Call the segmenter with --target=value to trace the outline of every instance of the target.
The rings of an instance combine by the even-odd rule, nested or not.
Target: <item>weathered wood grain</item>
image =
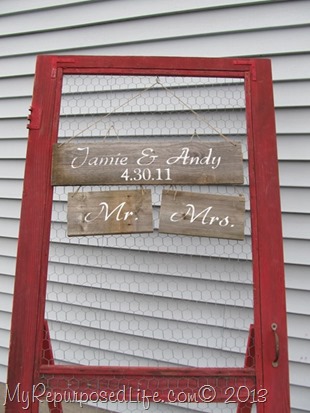
[[[117,185],[121,184],[132,185],[140,184],[161,185],[184,184],[243,184],[243,170],[241,144],[237,142],[196,142],[192,141],[182,142],[168,141],[159,143],[148,141],[126,143],[122,142],[82,143],[55,144],[53,148],[52,185]]]
[[[244,235],[245,200],[243,196],[213,195],[179,191],[165,190],[163,192],[160,213],[159,232],[164,233],[169,233],[181,235],[186,235],[210,237],[243,240]]]
[[[77,236],[115,234],[140,233],[153,232],[153,220],[152,213],[151,190],[141,190],[115,191],[68,193],[68,236]]]

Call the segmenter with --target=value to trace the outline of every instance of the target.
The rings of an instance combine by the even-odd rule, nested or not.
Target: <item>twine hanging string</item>
[[[81,184],[79,187],[78,185],[78,187],[74,192],[73,191],[72,198],[78,193],[81,188]]]
[[[212,125],[205,119],[200,115],[185,102],[181,99],[172,91],[160,82],[159,77],[157,77],[156,81],[169,95],[174,97],[185,107],[193,114],[195,115],[198,120],[204,123],[211,129],[214,131],[227,142],[228,142],[236,146],[236,143],[223,134],[223,133]],[[197,136],[196,129],[194,135]]]
[[[201,139],[199,135],[197,133],[196,129],[195,129],[193,134],[192,135],[190,139],[190,141],[193,141],[194,138],[197,138],[200,142],[201,140]]]
[[[110,131],[113,130],[114,130],[115,134],[116,134],[117,140],[119,140],[119,136],[117,131],[114,125],[115,124],[112,124],[107,131],[106,135],[104,136],[103,141],[105,141],[107,137],[110,137]]]
[[[102,121],[107,118],[111,115],[116,112],[120,109],[125,106],[133,100],[137,99],[138,98],[146,92],[150,90],[155,86],[158,84],[156,79],[156,82],[151,85],[137,94],[133,96],[117,107],[108,113],[102,116],[97,120],[76,134],[59,145],[60,146],[71,142],[71,141]],[[108,135],[110,130],[111,130],[111,126],[106,135],[107,136]],[[116,129],[113,126],[114,130]]]
[[[100,117],[100,118],[83,129],[64,142],[60,143],[59,146],[61,146],[71,142],[71,141],[102,121],[107,118],[132,101],[138,98],[148,91],[152,89],[158,85],[162,87],[169,95],[175,98],[185,107],[193,114],[194,114],[197,119],[208,126],[212,130],[215,132],[227,142],[232,143],[230,144],[237,145],[234,141],[230,139],[226,136],[218,129],[212,125],[185,102],[180,98],[172,91],[163,84],[159,79],[159,77],[157,77],[155,82],[148,87],[144,89],[139,93],[133,96],[117,107],[108,113]],[[108,130],[107,134],[105,135],[104,140],[109,134],[111,129],[114,129],[116,131],[113,124]],[[198,136],[195,130],[194,136]],[[118,133],[117,135],[118,139],[119,139]]]

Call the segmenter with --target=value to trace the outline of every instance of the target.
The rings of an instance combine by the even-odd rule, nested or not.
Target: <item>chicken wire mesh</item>
[[[100,191],[141,188],[140,186],[110,186],[54,187],[46,303],[46,312],[56,364],[92,366],[207,367],[243,367],[250,326],[253,322],[253,294],[250,209],[247,156],[244,79],[193,77],[106,75],[65,75],[63,81],[58,142],[136,142],[148,140],[159,143],[168,140],[186,142],[195,139],[202,141],[220,141],[225,138],[242,142],[244,165],[244,185],[177,185],[175,190],[228,195],[244,194],[246,202],[245,239],[241,241],[204,237],[163,234],[158,232],[161,197],[164,186],[145,185],[152,191],[154,233],[67,237],[67,201],[69,192]],[[150,404],[148,410],[158,412],[202,411],[215,413],[236,411],[236,403],[187,403],[187,400],[177,399],[169,403]],[[113,402],[95,404],[99,408],[104,408],[112,412],[145,411],[145,404]],[[252,391],[245,377],[243,386]]]

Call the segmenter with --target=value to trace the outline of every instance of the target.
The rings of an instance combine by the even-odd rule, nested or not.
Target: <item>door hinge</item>
[[[31,130],[36,130],[40,129],[41,123],[42,108],[36,108],[32,106],[30,106],[29,111],[30,112],[27,118],[29,121],[28,125],[27,123],[27,128]]]

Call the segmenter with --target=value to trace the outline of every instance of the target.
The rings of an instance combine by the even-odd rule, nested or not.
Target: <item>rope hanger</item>
[[[132,101],[137,99],[145,93],[153,88],[158,85],[162,87],[168,94],[176,99],[186,108],[201,122],[205,124],[227,142],[236,145],[236,143],[223,134],[220,130],[213,126],[190,106],[180,98],[171,90],[164,85],[160,80],[158,76],[155,82],[148,87],[144,89],[139,93],[126,100],[126,101],[108,113],[102,116],[94,122],[89,125],[85,128],[80,131],[64,142],[60,143],[59,146],[61,146],[71,142],[74,139],[90,129],[97,124],[107,118]],[[116,131],[114,125],[109,128],[107,133],[104,138],[105,139],[109,134],[112,128]],[[198,136],[195,129],[193,136]],[[116,132],[118,139],[120,138]]]
[[[174,97],[192,113],[196,116],[197,119],[204,123],[211,129],[215,132],[227,142],[231,143],[234,145],[236,144],[230,139],[223,134],[216,128],[213,126],[206,120],[201,116],[185,102],[181,99],[172,91],[163,85],[159,80],[159,78],[157,78],[157,83],[162,86],[163,89],[167,91],[168,94]],[[193,136],[198,136],[195,129]]]

